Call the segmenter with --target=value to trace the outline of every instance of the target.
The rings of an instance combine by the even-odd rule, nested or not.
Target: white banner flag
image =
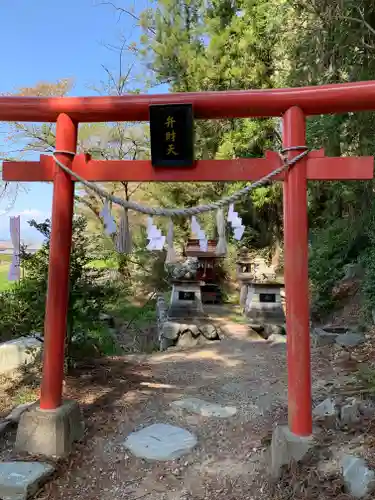
[[[10,232],[13,249],[13,254],[8,276],[9,281],[20,281],[20,258],[19,254],[20,250],[20,216],[16,217],[10,217]]]

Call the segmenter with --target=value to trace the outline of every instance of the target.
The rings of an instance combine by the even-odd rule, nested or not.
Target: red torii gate
[[[0,121],[57,122],[56,151],[76,151],[78,123],[83,122],[120,121],[147,121],[149,117],[149,105],[192,103],[196,119],[283,116],[283,147],[305,146],[305,116],[375,109],[375,81],[357,83],[287,89],[148,95],[131,95],[116,97],[54,98],[0,97]],[[311,152],[289,170],[274,179],[284,181],[284,211],[285,277],[288,339],[287,347],[289,427],[292,432],[302,437],[312,434],[308,273],[307,180],[355,180],[373,178],[373,157],[351,157],[329,158],[320,150]],[[74,198],[74,179],[55,164],[52,157],[41,155],[39,162],[3,162],[3,181],[53,181],[52,225],[50,249],[48,291],[46,307],[44,357],[40,404],[40,409],[55,410],[62,404],[62,390],[70,257]],[[282,162],[277,153],[268,152],[264,159],[209,160],[197,161],[194,168],[179,169],[153,168],[149,161],[92,161],[89,156],[56,153],[57,159],[89,181],[167,181],[245,181],[256,180],[273,171]],[[298,149],[287,152],[289,160],[299,155]]]

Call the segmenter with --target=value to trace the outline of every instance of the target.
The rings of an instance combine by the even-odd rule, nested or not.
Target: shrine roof
[[[189,239],[185,247],[184,251],[184,255],[187,257],[210,258],[221,258],[216,253],[217,240],[208,240],[208,247],[207,252],[202,251],[200,248],[198,239]]]

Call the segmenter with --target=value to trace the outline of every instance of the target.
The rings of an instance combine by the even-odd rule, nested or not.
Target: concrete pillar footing
[[[65,400],[60,407],[54,410],[41,410],[38,402],[22,414],[18,427],[15,446],[17,450],[26,452],[36,455],[42,455],[52,457],[62,457],[67,455],[71,452],[73,443],[81,439],[84,434],[84,426],[82,414],[79,405],[74,401]]]

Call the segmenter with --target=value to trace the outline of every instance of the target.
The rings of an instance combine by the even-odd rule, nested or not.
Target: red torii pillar
[[[185,94],[115,98],[93,98],[37,99],[25,106],[25,98],[13,98],[12,107],[8,98],[0,98],[0,120],[57,121],[56,144],[57,150],[76,151],[77,121],[147,120],[149,104],[187,103],[194,102],[197,118],[277,115],[283,112],[283,143],[285,148],[305,145],[305,115],[298,103],[311,115],[332,111],[339,112],[367,108],[366,96],[375,99],[375,82],[366,82],[360,85],[343,85],[298,89],[283,89],[276,91],[250,91],[221,93]],[[288,343],[288,406],[290,431],[301,436],[309,436],[312,431],[309,313],[307,213],[307,180],[348,180],[373,179],[373,157],[325,158],[323,150],[311,152],[286,172],[274,179],[284,181],[285,276]],[[61,405],[70,255],[73,205],[73,178],[61,171],[51,157],[42,155],[39,162],[3,162],[3,177],[4,181],[53,181],[54,185],[48,291],[45,325],[45,347],[40,407],[52,411]],[[59,159],[86,180],[99,182],[112,181],[146,182],[241,181],[256,180],[271,172],[280,165],[281,160],[278,154],[269,151],[264,159],[209,160],[197,161],[194,169],[154,169],[149,161],[110,161],[92,160],[86,155],[74,156],[59,153]],[[293,159],[300,151],[289,151],[288,157]],[[252,108],[245,108],[245,100]],[[349,95],[341,92],[348,89]]]

